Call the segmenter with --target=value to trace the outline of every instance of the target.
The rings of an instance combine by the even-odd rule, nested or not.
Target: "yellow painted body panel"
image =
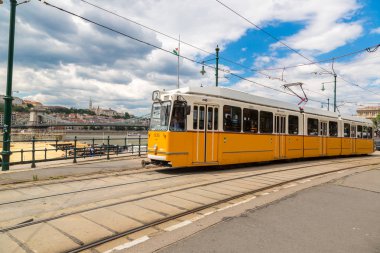
[[[321,138],[318,137],[304,136],[304,157],[317,157],[321,155]]]
[[[289,135],[291,136],[286,136],[286,158],[290,159],[292,158],[296,158],[303,157],[303,136],[294,135],[296,136]]]
[[[346,155],[355,154],[355,150],[353,148],[353,144],[355,141],[355,139],[349,138],[341,138],[342,140],[342,155]]]
[[[364,139],[295,135],[257,134],[218,132],[175,132],[149,131],[148,136],[148,155],[153,155],[157,160],[170,162],[173,167],[192,166],[202,166],[234,164],[297,158],[309,157],[332,156],[358,154],[368,154],[374,152],[373,139]]]
[[[342,155],[342,138],[334,137],[327,137],[326,142],[326,155],[329,156],[335,156]]]
[[[265,161],[274,160],[274,135],[242,134],[244,133],[220,133],[220,164],[226,164],[243,163]]]

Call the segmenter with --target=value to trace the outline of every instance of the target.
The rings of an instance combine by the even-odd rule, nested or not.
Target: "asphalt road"
[[[249,210],[236,217],[229,217],[217,224],[160,250],[159,253],[180,252],[184,253],[189,252],[269,252],[330,252],[343,253],[380,252],[380,169],[365,172],[347,177],[340,180],[311,188],[297,193],[256,210]]]

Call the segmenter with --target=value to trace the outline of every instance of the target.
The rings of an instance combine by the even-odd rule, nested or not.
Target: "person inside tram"
[[[258,122],[252,121],[251,132],[256,133],[258,132],[258,128],[257,123]]]
[[[231,130],[232,126],[231,114],[230,116],[230,114],[226,114],[225,126],[225,130]]]

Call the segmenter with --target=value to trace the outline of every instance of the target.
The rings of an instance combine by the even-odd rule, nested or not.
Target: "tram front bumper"
[[[147,157],[152,160],[165,161],[167,161],[167,157],[165,156],[156,155],[148,154],[148,155]]]

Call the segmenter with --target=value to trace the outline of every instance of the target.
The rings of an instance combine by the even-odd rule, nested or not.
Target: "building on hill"
[[[65,110],[69,108],[62,106],[43,106],[43,108],[49,110],[49,109],[52,110],[58,110],[62,109]]]
[[[30,104],[34,106],[35,107],[41,107],[44,105],[41,103],[36,101],[28,100],[24,100],[24,104]]]
[[[18,97],[13,97],[12,104],[13,105],[22,106],[24,103],[23,99],[22,99]],[[5,97],[4,95],[0,95],[0,103],[3,104],[4,104],[4,97]]]
[[[124,115],[122,114],[121,114],[114,110],[110,108],[108,109],[103,109],[98,106],[96,109],[92,109],[92,111],[94,111],[96,115],[104,115],[110,117]]]

